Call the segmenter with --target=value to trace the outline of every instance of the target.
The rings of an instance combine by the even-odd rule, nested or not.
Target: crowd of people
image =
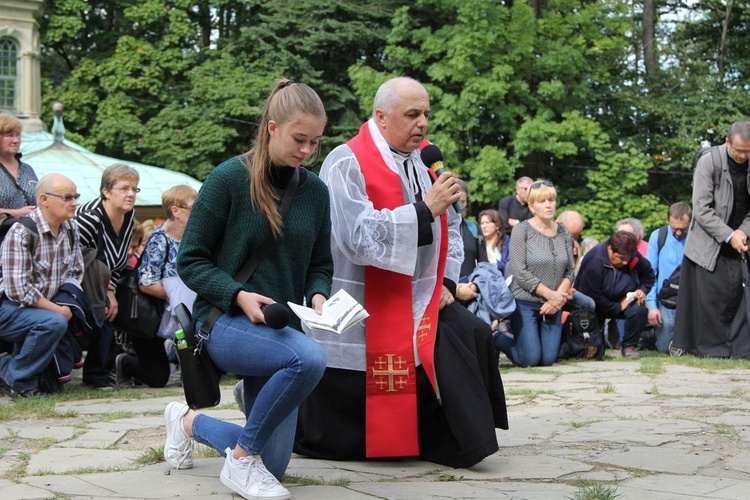
[[[160,388],[168,383],[178,303],[187,305],[206,337],[204,348],[219,370],[241,377],[235,391],[246,418],[244,426],[222,421],[175,401],[166,407],[165,460],[177,469],[193,467],[193,441],[208,445],[225,457],[220,481],[244,498],[289,498],[280,481],[293,452],[323,459],[346,460],[411,456],[459,468],[473,465],[498,450],[496,430],[509,428],[502,381],[497,365],[500,352],[519,367],[549,366],[558,360],[566,314],[576,309],[590,309],[614,335],[607,338],[626,358],[637,359],[651,336],[659,353],[722,357],[750,357],[750,331],[744,288],[750,277],[746,256],[750,216],[750,122],[737,122],[724,143],[701,156],[696,167],[692,205],[680,202],[670,205],[666,222],[645,240],[643,224],[631,216],[618,221],[606,242],[584,237],[585,220],[577,211],[557,209],[558,189],[549,179],[518,178],[514,194],[479,212],[475,223],[454,208],[457,201],[470,206],[467,184],[448,172],[435,173],[421,162],[420,151],[427,144],[430,98],[418,81],[400,76],[384,82],[375,95],[372,115],[353,138],[325,157],[319,176],[302,166],[316,154],[327,122],[323,104],[312,87],[288,80],[278,81],[266,100],[253,149],[214,168],[199,193],[187,186],[174,186],[163,193],[164,222],[155,226],[137,223],[135,210],[140,178],[135,168],[113,164],[102,175],[99,197],[81,204],[74,181],[56,173],[38,178],[20,154],[21,122],[8,114],[0,114],[0,210],[9,228],[0,247],[0,342],[0,390],[14,399],[61,391],[73,368],[82,368],[82,383],[103,390],[139,384]],[[320,313],[325,300],[342,288],[364,305],[371,316],[338,336],[303,325],[296,317],[279,330],[266,325],[263,309],[274,302],[303,304]],[[130,337],[124,351],[116,352],[117,291],[128,268],[137,269],[140,291],[166,303],[156,338]],[[258,265],[247,281],[238,281],[237,274],[254,255]]]

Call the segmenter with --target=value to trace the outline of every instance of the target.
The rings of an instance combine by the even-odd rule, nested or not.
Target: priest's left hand
[[[439,309],[441,309],[447,305],[452,304],[455,300],[452,294],[447,287],[443,284],[441,296],[440,298]]]

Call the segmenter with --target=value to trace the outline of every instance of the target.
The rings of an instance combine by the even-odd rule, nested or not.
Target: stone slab
[[[697,473],[701,468],[709,466],[721,458],[718,454],[707,452],[697,452],[689,448],[675,446],[671,447],[632,447],[619,451],[614,451],[602,454],[597,457],[597,461],[621,467],[657,472],[688,475]]]
[[[134,461],[143,452],[74,448],[67,448],[53,447],[31,455],[27,468],[27,474],[33,474],[46,473],[61,474],[89,468],[96,470],[115,468],[132,468],[138,466]]]
[[[679,440],[679,435],[696,433],[705,429],[703,424],[682,420],[606,420],[601,422],[597,422],[564,432],[554,437],[554,441],[571,442],[602,441],[607,442],[630,443],[641,443],[656,446]]]

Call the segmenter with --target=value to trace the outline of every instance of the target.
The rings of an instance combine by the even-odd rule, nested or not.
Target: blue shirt
[[[685,244],[687,238],[685,236],[680,240],[676,239],[670,226],[668,227],[666,239],[663,248],[659,252],[658,245],[658,237],[659,229],[654,230],[649,238],[647,258],[651,265],[656,276],[656,282],[654,286],[647,295],[646,300],[646,304],[649,309],[657,308],[657,297],[663,283],[682,262]]]

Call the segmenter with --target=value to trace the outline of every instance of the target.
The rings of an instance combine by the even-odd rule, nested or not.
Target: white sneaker
[[[165,410],[164,415],[167,436],[164,448],[164,457],[167,462],[177,469],[189,469],[193,467],[193,454],[194,444],[193,439],[187,436],[183,427],[183,418],[189,409],[187,404],[179,402],[173,402],[168,404]]]
[[[232,450],[227,447],[225,462],[220,477],[223,484],[244,498],[250,500],[282,500],[290,498],[290,494],[266,468],[260,456],[250,456],[241,458],[237,460],[232,460]]]

